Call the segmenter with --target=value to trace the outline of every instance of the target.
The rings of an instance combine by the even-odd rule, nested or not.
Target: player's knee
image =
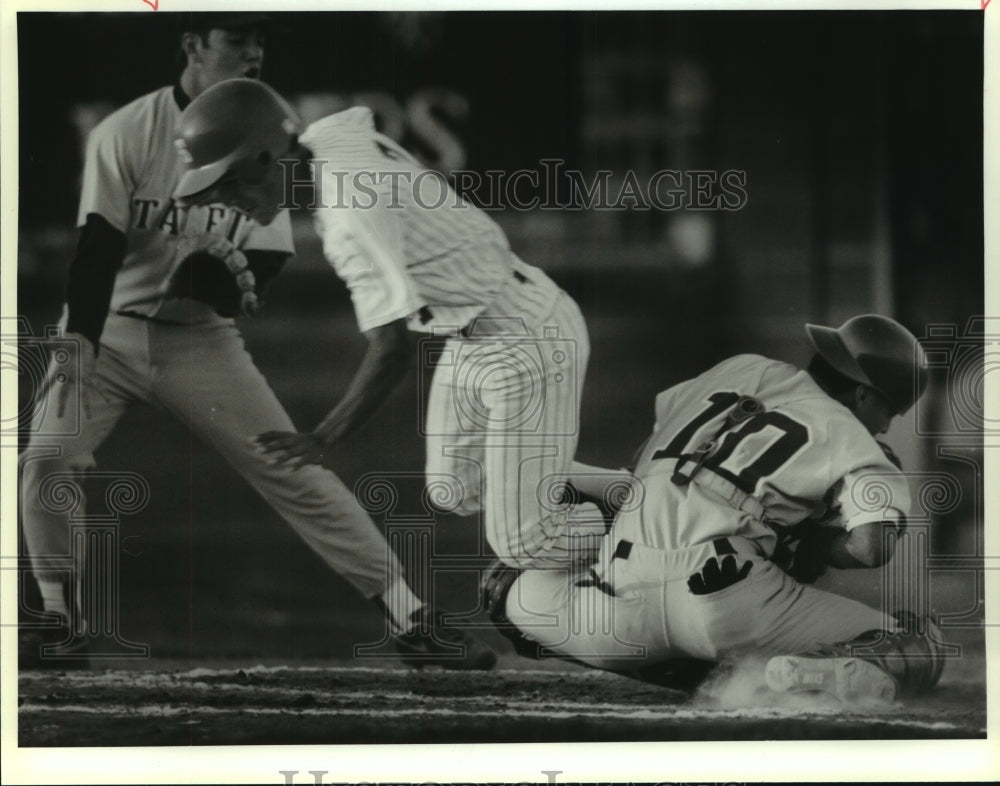
[[[555,570],[528,570],[523,573],[511,587],[507,595],[505,608],[507,619],[528,637],[548,647],[566,640],[568,628],[568,578],[566,572]]]
[[[481,509],[481,505],[478,498],[466,498],[459,504],[453,507],[447,508],[438,508],[443,512],[450,513],[461,516],[471,516],[477,514]]]
[[[424,490],[426,504],[434,511],[465,516],[473,515],[481,510],[481,501],[477,490],[469,487],[455,475],[439,474],[428,481]]]
[[[283,513],[292,512],[300,516],[319,517],[329,522],[329,526],[348,526],[360,516],[366,515],[364,511],[365,505],[374,501],[366,498],[356,498],[349,488],[332,471],[309,464],[294,471],[277,468],[279,473],[262,488],[258,488],[269,502]]]
[[[44,457],[28,456],[21,459],[21,499],[24,513],[23,520],[26,530],[39,526],[46,527],[45,523],[53,515],[58,516],[80,511],[84,503],[84,492],[80,482],[82,471],[93,467],[93,460],[74,460],[70,457]]]

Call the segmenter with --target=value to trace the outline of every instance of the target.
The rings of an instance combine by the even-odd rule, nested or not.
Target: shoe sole
[[[768,685],[773,691],[785,693],[819,692],[831,695],[843,702],[864,701],[892,702],[896,697],[897,687],[894,679],[872,663],[856,658],[847,657],[813,658],[798,656],[776,656],[766,664],[765,677]]]

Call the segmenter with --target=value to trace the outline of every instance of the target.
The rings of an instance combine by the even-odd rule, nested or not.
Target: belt
[[[479,317],[475,317],[466,325],[458,331],[458,335],[464,338],[471,338],[478,335],[490,335],[487,333],[477,333],[475,330]],[[530,283],[528,278],[520,272],[515,270],[512,277],[519,283],[523,284]]]
[[[470,338],[476,335],[482,335],[474,332],[474,328],[479,317],[475,317],[467,324],[458,330],[456,335],[465,338]],[[419,318],[422,324],[430,322],[433,318],[433,311],[427,306],[423,306],[418,313]],[[529,279],[522,272],[514,270],[512,275],[516,281],[523,284],[530,283]]]
[[[741,490],[730,481],[713,472],[700,472],[689,479],[692,484],[711,491],[723,498],[731,507],[748,514],[761,522],[765,519],[765,508],[757,498]]]
[[[726,537],[718,537],[709,542],[716,556],[735,555],[740,553],[730,538]],[[635,544],[626,539],[620,539],[617,544],[612,559],[628,560],[632,554]],[[689,548],[702,548],[707,544],[695,544],[697,545]],[[678,551],[686,551],[689,549],[682,549]],[[740,539],[748,543],[745,539]]]
[[[637,544],[625,539],[618,540],[613,553],[605,568],[612,579],[615,574],[614,563],[618,561],[630,563],[627,569],[626,585],[639,581],[643,583],[655,583],[686,578],[700,569],[711,556],[737,555],[745,559],[763,556],[754,542],[744,538],[718,537],[710,541],[681,549],[663,550]],[[592,566],[588,571],[588,576],[577,582],[578,587],[596,587],[607,595],[616,596],[615,588],[606,576],[600,576]]]

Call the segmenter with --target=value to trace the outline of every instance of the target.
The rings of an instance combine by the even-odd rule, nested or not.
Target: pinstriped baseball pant
[[[256,434],[270,430],[294,431],[294,425],[244,348],[242,337],[231,323],[177,327],[113,314],[107,320],[97,361],[95,389],[91,396],[91,416],[87,418],[70,406],[63,417],[79,418],[79,428],[74,436],[54,436],[73,431],[57,418],[53,392],[36,410],[31,442],[22,457],[21,493],[24,534],[36,578],[60,578],[51,571],[52,560],[68,555],[68,514],[55,512],[42,493],[45,478],[55,473],[83,472],[96,466],[93,453],[104,441],[132,401],[143,401],[168,411],[219,452],[326,563],[368,598],[381,594],[403,570],[378,528],[357,502],[348,488],[331,472],[312,465],[296,470],[270,465],[250,442]],[[170,493],[154,484],[153,493]]]
[[[565,293],[559,294],[548,317],[534,328],[521,323],[524,332],[484,332],[448,340],[432,380],[427,411],[427,477],[448,479],[444,493],[432,494],[432,501],[443,508],[469,516],[483,510],[486,540],[497,555],[510,565],[541,567],[566,565],[579,559],[594,531],[603,532],[603,521],[594,506],[573,510],[561,502],[562,488],[575,454],[578,439],[580,396],[590,349],[586,326],[576,303]],[[443,489],[437,479],[431,491]]]

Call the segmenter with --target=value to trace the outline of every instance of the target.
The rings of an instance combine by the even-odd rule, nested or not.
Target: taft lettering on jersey
[[[127,250],[112,293],[111,310],[135,312],[168,320],[192,324],[213,323],[222,320],[209,305],[197,301],[163,297],[162,285],[177,264],[180,240],[208,234],[223,236],[242,250],[269,250],[293,253],[290,222],[287,212],[282,212],[269,227],[262,227],[238,210],[217,204],[184,208],[171,199],[183,167],[172,138],[180,113],[171,87],[165,87],[131,102],[102,120],[90,134],[85,157],[78,222],[82,226],[92,212],[101,216],[126,236]]]
[[[250,220],[243,212],[223,205],[212,205],[205,207],[191,208],[180,206],[171,198],[161,210],[163,199],[134,197],[133,201],[132,222],[131,228],[135,230],[157,230],[173,236],[207,233],[222,234],[231,242],[235,240],[242,225]]]

